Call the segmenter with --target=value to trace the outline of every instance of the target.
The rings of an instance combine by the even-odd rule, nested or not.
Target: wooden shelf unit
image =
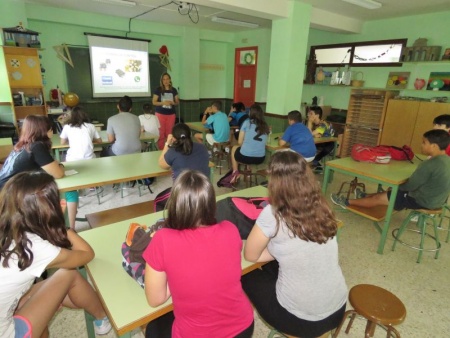
[[[359,143],[373,146],[379,144],[383,127],[388,101],[400,92],[397,91],[378,89],[352,89],[350,95],[349,105],[348,107],[346,125],[344,133],[341,157],[345,157],[350,156],[351,150],[354,144]]]
[[[14,120],[17,124],[17,120],[23,119],[28,115],[47,115],[44,91],[42,80],[41,67],[39,59],[38,49],[34,48],[14,47],[4,46],[3,48],[10,89],[12,95],[22,94],[24,98],[23,105],[15,105],[12,101],[14,116]]]

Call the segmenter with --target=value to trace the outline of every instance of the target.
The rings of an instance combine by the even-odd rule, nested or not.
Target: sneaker
[[[323,174],[323,166],[319,164],[317,166],[313,168],[313,171],[314,173]]]
[[[218,152],[218,148],[216,147],[214,147],[213,150],[214,153]]]
[[[414,216],[409,220],[412,222],[416,222],[417,224],[419,216],[417,215],[416,215]]]
[[[98,319],[94,320],[94,330],[97,336],[98,335],[104,335],[106,334],[110,331],[112,327],[107,317],[102,318],[104,319]]]
[[[209,157],[210,160],[212,157],[212,153],[209,149],[208,151]]]
[[[347,209],[348,201],[343,195],[339,195],[335,194],[332,193],[330,196],[331,201],[335,204],[343,208],[343,209]]]
[[[366,193],[361,189],[360,188],[356,188],[354,192],[356,200],[357,199],[366,197]]]

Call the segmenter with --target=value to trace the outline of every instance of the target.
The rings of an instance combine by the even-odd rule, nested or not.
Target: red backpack
[[[351,156],[353,160],[357,161],[366,162],[372,163],[385,164],[389,163],[392,157],[390,153],[387,149],[381,148],[381,149],[377,146],[371,146],[360,144],[354,144],[351,151]]]
[[[385,150],[387,151],[391,154],[391,158],[394,160],[401,161],[406,160],[411,162],[415,155],[411,148],[407,145],[404,145],[402,148],[394,146],[389,146],[381,145],[376,147],[379,149]]]

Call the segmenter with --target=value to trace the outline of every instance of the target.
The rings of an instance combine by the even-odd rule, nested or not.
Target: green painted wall
[[[200,96],[203,98],[225,98],[227,94],[226,86],[227,84],[227,70],[229,66],[227,63],[227,51],[230,47],[228,43],[200,40],[200,77],[199,75],[200,82]]]
[[[436,13],[367,22],[364,26],[362,34],[338,34],[311,29],[309,37],[308,46],[315,45],[363,41],[408,38],[407,46],[412,46],[415,40],[419,38],[427,38],[429,46],[442,46],[442,54],[446,48],[450,48],[450,41],[447,29],[438,29],[437,27],[443,28],[448,26],[448,19],[450,15],[450,11]],[[437,63],[405,64],[401,67],[366,67],[352,68],[353,71],[362,71],[365,82],[364,87],[385,88],[389,72],[401,71],[411,72],[407,89],[401,91],[401,95],[428,98],[439,96],[447,96],[450,100],[450,93],[446,91],[435,92],[423,90],[419,91],[414,89],[413,83],[416,78],[423,78],[428,80],[430,72],[450,72],[450,62]],[[302,100],[310,104],[312,96],[323,96],[325,105],[330,105],[336,108],[346,109],[348,105],[348,98],[349,88],[333,87],[317,85],[305,85],[303,89]]]

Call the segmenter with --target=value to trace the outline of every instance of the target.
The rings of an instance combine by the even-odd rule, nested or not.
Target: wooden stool
[[[260,170],[254,173],[252,170],[252,165],[245,164],[239,163],[239,166],[244,165],[244,169],[243,170],[239,169],[240,174],[243,176],[245,184],[246,184],[246,188],[252,187],[253,182],[254,180],[255,185],[258,185],[257,179],[257,175],[258,176],[266,177],[261,173],[264,173]]]
[[[221,174],[222,166],[223,168],[222,162],[225,161],[229,169],[231,167],[230,163],[231,159],[231,144],[228,140],[227,142],[217,143],[213,143],[213,158],[216,165],[216,168],[219,168],[219,174]]]
[[[412,210],[403,222],[400,228],[395,229],[392,231],[392,235],[395,239],[392,247],[392,251],[394,251],[397,241],[404,245],[419,251],[417,263],[420,263],[421,261],[423,251],[428,251],[435,252],[435,259],[437,259],[439,255],[439,251],[441,247],[438,237],[438,232],[437,221],[438,215],[442,214],[443,208],[434,210],[422,209]],[[421,234],[421,238],[419,247],[413,245],[404,241],[400,240],[400,236],[402,235],[405,230],[407,230]],[[424,248],[424,243],[425,235],[435,240],[436,247],[429,249]],[[407,225],[412,221],[410,220],[415,217],[419,218],[418,219],[417,224],[418,229],[407,229]],[[434,237],[430,235],[426,232],[427,221],[431,221],[433,225],[434,233]]]
[[[364,192],[365,192],[365,184],[363,183],[359,183],[357,177],[355,177],[352,181],[348,182],[343,182],[337,194],[338,195],[340,195],[346,184],[347,185],[348,183],[349,187],[346,198],[349,199],[351,193],[353,193],[357,187],[361,187]]]
[[[387,338],[394,334],[396,338],[400,338],[400,334],[393,326],[401,323],[405,319],[406,313],[406,308],[400,299],[390,292],[380,287],[367,284],[360,284],[351,288],[349,295],[349,299],[350,303],[354,309],[346,311],[343,320],[335,332],[334,337],[338,336],[342,326],[349,315],[352,315],[345,332],[348,333],[357,314],[367,319],[365,334],[365,338],[373,337],[375,329],[377,325],[383,327],[387,332]]]

